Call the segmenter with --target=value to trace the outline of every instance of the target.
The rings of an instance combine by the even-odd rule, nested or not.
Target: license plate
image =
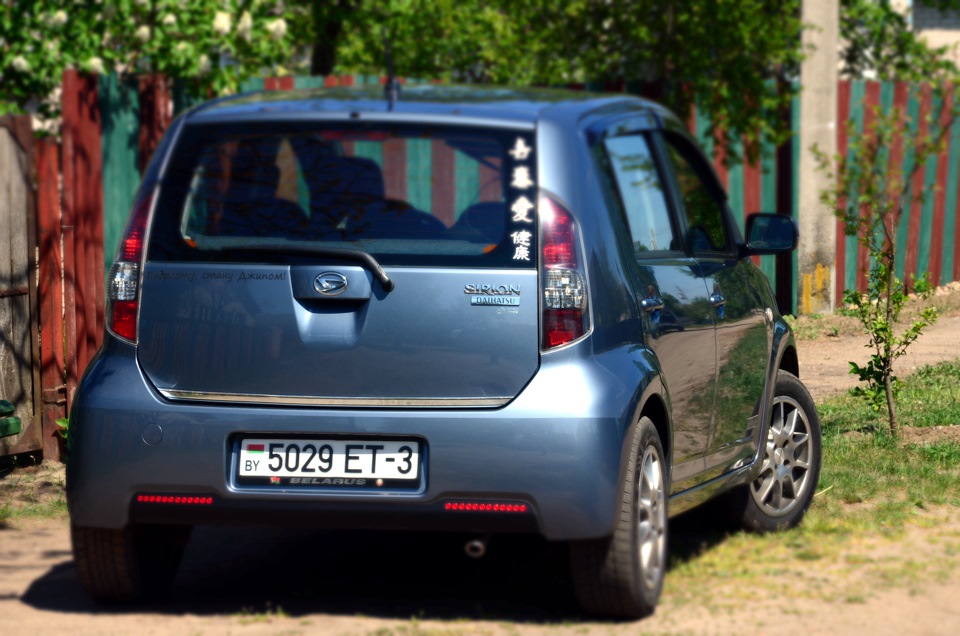
[[[238,479],[241,484],[263,484],[301,486],[374,487],[392,486],[409,487],[417,485],[420,477],[420,445],[417,441],[336,439],[269,439],[249,438],[241,441],[238,462]]]

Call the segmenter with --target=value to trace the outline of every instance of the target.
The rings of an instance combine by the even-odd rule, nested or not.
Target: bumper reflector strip
[[[136,499],[137,503],[160,504],[187,505],[212,505],[214,501],[212,497],[202,496],[181,496],[159,495],[153,495],[137,494]]]
[[[489,512],[512,513],[524,513],[528,511],[528,506],[524,504],[493,503],[473,502],[448,502],[444,504],[445,511],[462,512]]]

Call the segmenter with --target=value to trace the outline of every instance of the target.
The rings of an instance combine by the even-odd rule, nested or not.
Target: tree
[[[25,3],[14,0],[0,0],[0,74],[0,112],[36,112],[46,116],[55,114],[59,104],[50,97],[59,83],[64,69],[71,67],[100,74],[113,69],[129,73],[160,73],[185,80],[195,92],[216,94],[236,90],[243,78],[267,68],[281,74],[290,52],[287,15],[283,3],[251,0],[117,0],[101,3],[66,0],[36,0]]]

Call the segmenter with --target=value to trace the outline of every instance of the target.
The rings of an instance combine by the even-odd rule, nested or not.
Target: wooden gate
[[[33,136],[29,117],[9,117],[0,117],[0,398],[15,405],[13,417],[19,419],[19,425],[6,427],[0,440],[0,456],[39,451],[42,447],[39,413],[39,378],[37,334],[37,304],[35,270],[31,263],[35,242],[32,181],[33,165]]]

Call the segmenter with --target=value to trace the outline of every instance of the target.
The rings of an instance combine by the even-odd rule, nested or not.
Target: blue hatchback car
[[[762,532],[799,524],[814,494],[820,467],[820,429],[814,404],[800,381],[795,342],[776,308],[768,282],[749,257],[794,250],[798,236],[792,218],[770,214],[751,215],[741,236],[717,177],[680,120],[658,104],[630,97],[541,90],[417,86],[408,88],[395,104],[375,89],[339,89],[244,95],[203,104],[175,120],[148,167],[108,282],[107,337],[82,379],[72,413],[67,487],[76,567],[83,586],[97,600],[133,600],[170,586],[193,524],[239,523],[464,533],[468,554],[481,556],[491,533],[534,533],[567,545],[577,596],[589,614],[638,618],[654,611],[665,577],[668,517],[717,497],[747,527]]]

